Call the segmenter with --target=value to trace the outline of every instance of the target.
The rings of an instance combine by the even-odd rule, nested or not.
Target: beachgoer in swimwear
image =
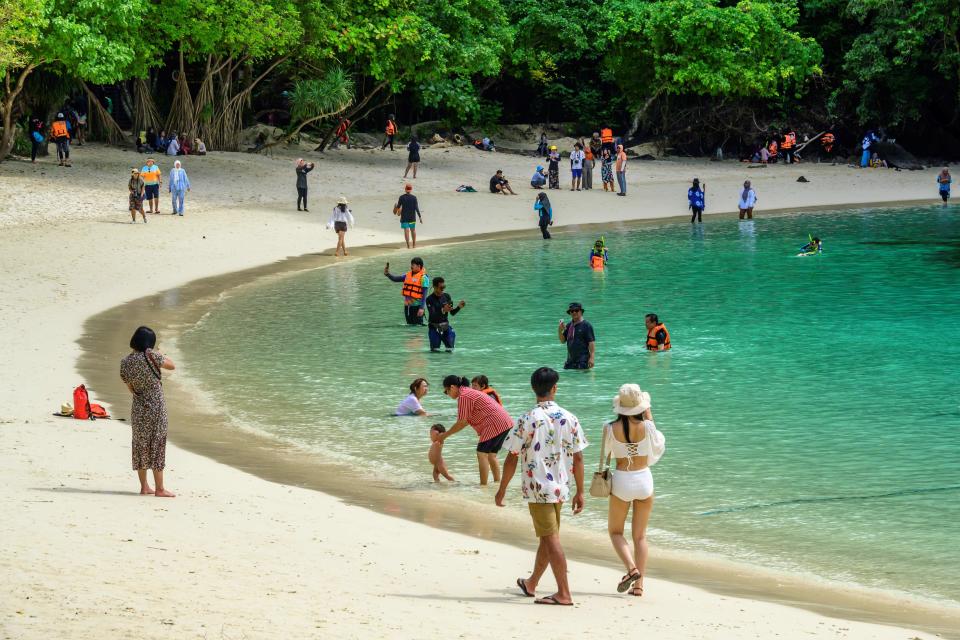
[[[438,423],[431,426],[430,432],[431,446],[428,453],[428,460],[433,466],[433,476],[434,482],[438,482],[441,475],[449,481],[455,481],[455,479],[449,472],[442,456],[443,440],[439,438],[440,434],[445,433],[446,429],[443,425]]]

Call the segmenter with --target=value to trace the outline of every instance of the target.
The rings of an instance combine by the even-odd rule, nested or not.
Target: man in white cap
[[[50,137],[55,143],[59,162],[59,166],[71,167],[70,156],[70,136],[68,126],[63,113],[57,113],[56,120],[51,124]]]
[[[171,194],[172,198],[172,214],[182,216],[184,215],[184,205],[185,193],[190,190],[191,185],[188,177],[179,160],[174,162],[174,167],[170,172],[168,178],[168,190]]]

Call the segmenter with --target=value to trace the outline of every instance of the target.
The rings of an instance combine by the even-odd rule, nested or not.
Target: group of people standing
[[[159,192],[163,182],[162,172],[153,158],[148,158],[145,165],[140,168],[132,168],[128,183],[129,209],[132,224],[136,222],[136,214],[139,212],[144,223],[148,222],[145,213],[160,214]],[[176,160],[169,173],[167,184],[169,192],[171,196],[172,208],[171,214],[184,216],[185,195],[191,190],[191,184],[189,178],[180,161]],[[148,204],[149,211],[144,211],[144,200]]]
[[[579,138],[568,155],[571,180],[570,191],[592,190],[595,165],[600,164],[600,175],[604,190],[625,197],[627,190],[626,174],[628,158],[621,140],[615,143],[612,129],[606,127],[599,132],[594,132],[589,141]],[[530,181],[532,189],[560,189],[560,165],[561,155],[556,145],[549,145],[544,132],[537,151],[547,159],[547,169],[538,164]],[[614,186],[614,177],[616,177],[618,192]]]

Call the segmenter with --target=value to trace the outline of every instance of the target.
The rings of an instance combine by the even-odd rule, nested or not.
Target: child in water
[[[450,474],[443,459],[442,454],[443,441],[439,439],[439,435],[447,431],[443,425],[438,423],[431,426],[430,431],[431,446],[429,450],[428,457],[429,462],[433,465],[433,476],[434,482],[438,482],[441,475],[449,481],[455,481],[454,477]]]
[[[503,404],[497,391],[491,387],[490,388],[489,379],[484,375],[477,375],[471,381],[471,388],[482,392],[493,398],[497,403],[501,405]]]
[[[605,244],[605,239],[603,237],[595,242],[590,252],[589,261],[591,268],[596,269],[602,269],[608,263],[608,253]]]
[[[801,248],[798,256],[810,256],[822,253],[822,243],[819,237],[811,237],[809,242]]]

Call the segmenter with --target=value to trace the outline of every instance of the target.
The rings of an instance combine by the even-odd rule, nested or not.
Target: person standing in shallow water
[[[581,304],[577,302],[571,302],[566,313],[571,316],[571,322],[565,323],[561,320],[558,327],[558,335],[560,342],[567,345],[567,359],[564,365],[564,369],[589,369],[594,367],[595,347],[595,335],[591,324],[583,319],[584,310]]]
[[[307,174],[314,169],[315,164],[306,162],[300,157],[296,163],[296,176],[297,174],[296,185],[298,194],[297,203],[297,210],[301,212],[301,201],[302,203],[302,210],[308,212],[307,197],[308,188],[307,183]]]
[[[424,305],[426,293],[430,286],[430,280],[424,268],[423,260],[419,257],[414,257],[410,264],[410,271],[401,276],[394,276],[389,271],[389,263],[385,264],[384,275],[393,282],[403,283],[402,292],[404,299],[404,312],[407,325],[423,325],[423,317],[425,313]]]
[[[753,219],[753,210],[758,199],[756,193],[751,186],[751,182],[748,180],[743,183],[743,189],[740,194],[738,205],[739,211],[739,219]]]
[[[690,189],[688,189],[688,206],[692,213],[690,224],[697,222],[702,222],[702,214],[705,207],[705,182],[702,186],[698,178],[694,178]]]
[[[162,370],[175,370],[174,363],[166,356],[153,350],[156,344],[156,335],[149,327],[141,326],[135,332],[130,341],[131,353],[121,361],[120,375],[133,397],[131,416],[132,438],[132,458],[133,468],[138,474],[141,495],[154,495],[158,497],[176,497],[164,487],[165,450],[168,430],[168,420],[162,386]],[[147,476],[147,469],[153,470],[154,488],[150,488]]]
[[[501,475],[497,455],[513,426],[513,420],[502,406],[486,393],[471,388],[468,379],[454,375],[448,375],[443,379],[444,393],[458,403],[458,418],[448,431],[438,436],[442,442],[469,425],[474,429],[478,436],[479,441],[476,447],[481,485],[486,485],[491,472],[495,483],[500,481]]]

